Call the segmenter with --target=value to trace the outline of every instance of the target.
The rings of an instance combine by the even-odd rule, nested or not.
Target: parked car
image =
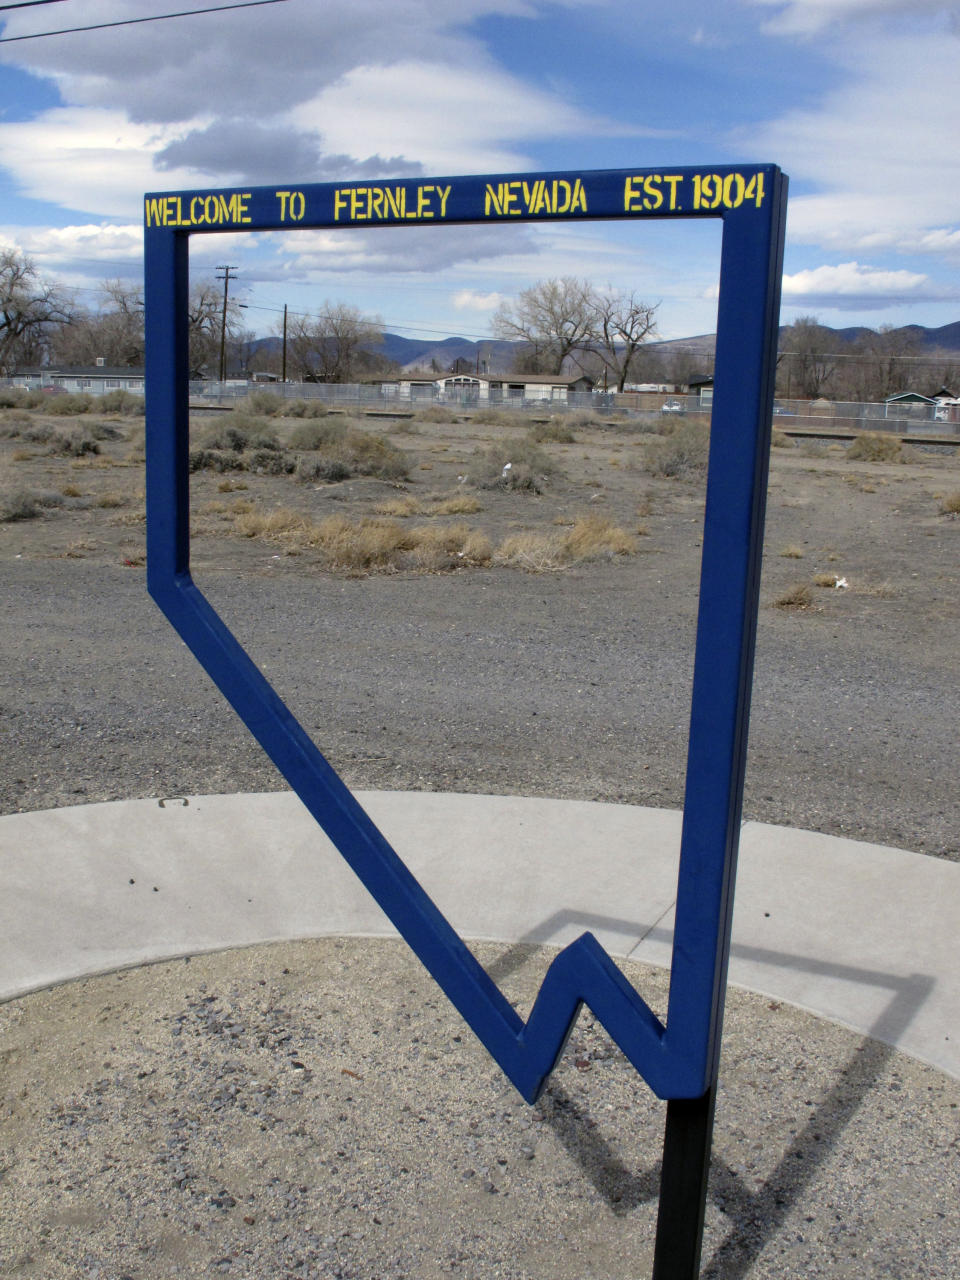
[[[669,400],[662,405],[661,412],[667,414],[683,414],[686,412],[685,407],[679,400]]]

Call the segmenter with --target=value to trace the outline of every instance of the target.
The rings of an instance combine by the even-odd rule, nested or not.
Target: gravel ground
[[[259,1280],[424,1280],[449,1275],[495,1280],[636,1280],[651,1271],[664,1109],[591,1021],[582,1018],[542,1102],[531,1108],[521,1101],[400,943],[328,939],[199,957],[72,983],[0,1007],[4,1065],[0,1141],[0,1274],[42,1280],[157,1280],[224,1275]],[[891,1050],[768,999],[730,991],[702,1274],[715,1280],[829,1277],[954,1280],[960,1270],[960,1084]],[[485,946],[478,955],[522,1009],[528,1008],[548,958],[537,950]],[[627,964],[628,975],[658,1008],[665,999],[664,974]]]
[[[482,1280],[605,1280],[649,1274],[663,1111],[598,1031],[582,1021],[540,1107],[522,1105],[400,946],[335,940],[204,957],[76,983],[0,1006],[0,1275],[111,1280],[218,1275],[379,1280],[458,1274]],[[196,578],[347,781],[357,787],[514,793],[673,806],[681,805],[703,496],[694,482],[652,479],[635,461],[644,442],[596,433],[554,451],[564,468],[544,495],[485,493],[478,521],[492,540],[599,508],[638,533],[637,554],[535,575],[504,567],[445,573],[336,578],[272,542],[234,537],[215,476],[197,475]],[[933,457],[893,467],[774,451],[744,815],[959,858],[955,763],[959,702],[957,521],[938,512],[938,496],[958,489],[958,461]],[[116,455],[70,462],[0,440],[5,476],[75,495],[37,520],[0,525],[0,745],[0,812],[117,798],[269,789],[284,785],[144,594],[137,466]],[[950,1277],[960,1275],[958,1083],[879,1045],[775,1003],[731,991],[704,1258],[707,1277]],[[408,493],[449,492],[477,444],[462,423],[398,438],[412,458]],[[371,480],[305,490],[284,477],[249,477],[251,499],[265,510],[283,503],[362,516],[393,489]],[[543,956],[482,953],[522,1007],[529,1003]],[[771,607],[785,587],[833,570],[850,588],[818,591],[802,612]],[[646,995],[663,977],[631,971]]]

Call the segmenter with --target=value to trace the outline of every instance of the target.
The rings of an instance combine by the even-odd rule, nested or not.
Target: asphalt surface
[[[631,573],[651,574],[649,565],[602,564],[535,577],[508,570],[351,580],[301,576],[279,559],[274,572],[199,576],[202,586],[348,783],[354,787],[553,796],[671,807],[682,806],[694,615],[690,595],[663,579],[656,599],[633,594]],[[0,586],[8,606],[0,617],[0,730],[5,765],[0,782],[0,810],[11,812],[105,799],[274,789],[284,784],[145,594],[142,569],[28,558],[0,561]],[[857,646],[838,642],[830,616],[791,617],[763,608],[760,621],[744,815],[753,818],[954,858],[960,857],[960,814],[955,803],[957,663],[925,648],[920,623],[915,637],[865,630]]]

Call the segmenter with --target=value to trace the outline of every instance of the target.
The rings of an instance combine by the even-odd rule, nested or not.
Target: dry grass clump
[[[290,509],[279,509],[268,513],[256,512],[239,514],[233,527],[244,537],[261,537],[280,542],[293,554],[309,550],[318,554],[321,564],[327,569],[351,573],[386,571],[410,568],[433,571],[489,563],[493,552],[486,536],[463,523],[451,525],[408,526],[391,519],[372,517],[354,521],[343,515],[330,516],[318,522]]]
[[[901,460],[902,448],[900,440],[894,434],[866,432],[859,435],[850,445],[846,451],[846,457],[851,460],[878,462],[892,462]]]
[[[780,551],[779,555],[784,558],[799,559],[804,557],[804,549],[795,544],[789,544]]]
[[[810,608],[813,603],[813,595],[810,584],[805,582],[799,582],[790,586],[773,600],[773,606],[779,609],[787,611],[800,611]]]
[[[587,561],[635,553],[637,545],[634,537],[625,530],[600,516],[588,515],[581,518],[563,532],[544,533],[526,532],[506,538],[497,551],[496,563],[515,566],[530,572],[544,572]]]
[[[785,448],[792,449],[796,447],[794,441],[782,430],[774,428],[772,432],[771,445],[774,448]]]
[[[376,505],[374,509],[377,514],[391,516],[397,518],[407,518],[413,516],[444,516],[474,514],[482,509],[482,504],[471,494],[455,494],[446,498],[434,495],[422,500],[412,496],[388,499]]]
[[[683,478],[692,473],[701,473],[706,470],[709,450],[709,426],[703,422],[687,419],[675,423],[669,435],[663,439],[651,439],[645,443],[644,468],[649,474],[666,478]]]
[[[567,444],[575,442],[575,436],[567,419],[554,417],[545,422],[537,423],[533,425],[528,433],[529,438],[536,443],[554,443]]]
[[[836,574],[823,572],[815,574],[813,578],[813,584],[820,588],[831,588],[835,589],[839,580]]]
[[[960,491],[956,491],[946,495],[941,500],[939,509],[941,514],[955,516],[960,514]]]
[[[423,514],[425,505],[415,497],[407,496],[399,498],[388,499],[375,505],[374,509],[377,514],[398,518],[406,518]]]
[[[467,477],[468,481],[480,488],[525,491],[540,493],[543,486],[557,470],[549,456],[528,437],[518,437],[477,451],[472,458]]]

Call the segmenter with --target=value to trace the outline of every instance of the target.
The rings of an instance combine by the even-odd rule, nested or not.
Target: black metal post
[[[714,1086],[698,1099],[668,1101],[665,1128],[657,1229],[652,1280],[697,1280],[699,1272],[716,1095]]]

